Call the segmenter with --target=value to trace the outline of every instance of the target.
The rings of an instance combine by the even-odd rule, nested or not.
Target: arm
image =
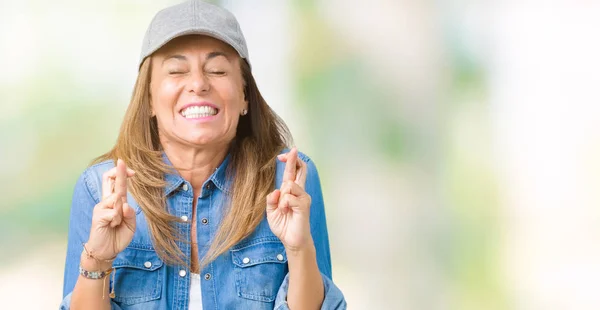
[[[135,211],[126,203],[125,198],[127,190],[127,178],[133,175],[133,171],[127,171],[124,163],[119,160],[116,167],[108,171],[103,175],[102,190],[102,200],[98,202],[99,190],[91,185],[88,179],[89,170],[83,173],[76,185],[72,203],[69,230],[68,245],[63,292],[63,302],[60,309],[107,309],[114,308],[119,309],[117,305],[112,303],[109,296],[109,279],[89,279],[79,274],[79,266],[88,271],[106,271],[112,267],[112,259],[128,245],[132,238],[135,230]],[[88,250],[94,253],[96,258],[91,258],[83,253],[83,242],[87,244]]]
[[[296,179],[290,183],[290,174],[296,175],[296,171],[290,171],[290,163],[287,156],[296,157],[294,148],[285,158],[279,157],[283,161],[287,162],[280,193],[276,190],[273,194],[268,196],[268,205],[282,209],[291,208],[295,212],[294,199],[285,199],[282,193],[289,193],[302,200],[304,196],[309,197],[305,209],[310,212],[302,217],[300,230],[286,229],[286,234],[281,235],[277,227],[276,217],[271,214],[270,228],[283,240],[287,252],[289,272],[281,286],[275,304],[275,309],[346,309],[346,304],[341,291],[331,282],[331,263],[328,237],[322,193],[318,173],[314,163],[304,155],[306,163],[301,160],[297,162],[298,169]],[[301,206],[298,213],[292,213],[292,216],[303,215]],[[298,238],[291,238],[293,234]],[[302,187],[305,183],[305,192]]]
[[[321,309],[325,294],[323,281],[318,263],[319,259],[321,262],[322,268],[331,278],[331,265],[329,257],[329,249],[327,231],[324,214],[323,202],[319,177],[313,161],[303,162],[299,157],[299,161],[304,167],[306,177],[305,188],[306,193],[310,198],[310,210],[309,220],[310,230],[309,239],[305,247],[298,249],[286,249],[288,258],[289,276],[289,286],[287,294],[287,304],[290,309]],[[317,247],[319,251],[320,259],[317,258]]]
[[[288,259],[289,273],[289,287],[287,295],[287,302],[290,309],[321,309],[325,294],[323,280],[317,264],[316,249],[312,243],[305,248],[294,250],[286,250]]]
[[[90,190],[88,183],[89,171],[85,171],[80,177],[75,185],[70,214],[67,251],[64,274],[63,293],[63,302],[60,309],[74,309],[81,308],[82,303],[87,301],[83,298],[89,298],[86,304],[89,307],[97,306],[100,309],[111,309],[110,298],[107,298],[108,294],[108,289],[106,288],[104,301],[102,299],[102,292],[103,280],[93,280],[87,279],[79,275],[78,267],[80,263],[85,270],[106,270],[111,266],[94,266],[94,262],[87,259],[83,253],[83,243],[88,240],[94,206],[99,202],[95,200],[92,191],[96,192],[94,189]],[[75,290],[84,294],[71,294]]]

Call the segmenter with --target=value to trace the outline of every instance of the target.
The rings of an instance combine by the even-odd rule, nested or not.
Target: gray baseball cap
[[[197,0],[191,0],[164,9],[158,12],[152,20],[145,34],[142,47],[138,68],[140,67],[144,59],[173,39],[186,35],[195,34],[206,35],[220,40],[232,46],[238,53],[243,58],[249,63],[248,52],[245,39],[238,22],[232,13],[225,9],[209,3]]]

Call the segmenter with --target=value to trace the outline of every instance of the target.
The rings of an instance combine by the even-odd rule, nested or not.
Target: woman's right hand
[[[134,176],[134,171],[126,167],[124,160],[118,159],[116,166],[103,174],[102,191],[102,200],[94,207],[90,235],[86,247],[98,261],[103,268],[109,267],[113,264],[105,261],[113,259],[128,246],[132,239],[135,231],[136,224],[135,211],[127,202],[127,178]]]

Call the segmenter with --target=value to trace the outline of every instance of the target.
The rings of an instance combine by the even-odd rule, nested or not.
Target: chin
[[[201,146],[218,145],[224,142],[226,137],[217,133],[209,132],[206,130],[202,130],[202,132],[198,131],[199,132],[187,132],[183,134],[178,135],[179,140],[183,140],[184,143],[193,145],[194,146]]]
[[[204,137],[197,137],[199,138],[194,138],[186,139],[187,142],[192,144],[195,145],[200,146],[209,145],[213,143],[214,141],[214,139],[212,139]]]

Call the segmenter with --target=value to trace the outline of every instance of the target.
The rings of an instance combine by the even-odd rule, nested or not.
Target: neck
[[[173,145],[165,142],[163,149],[173,166],[185,180],[189,182],[194,189],[196,196],[198,196],[204,183],[214,172],[224,160],[228,152],[228,145],[216,147],[215,146],[199,148],[192,148]]]

